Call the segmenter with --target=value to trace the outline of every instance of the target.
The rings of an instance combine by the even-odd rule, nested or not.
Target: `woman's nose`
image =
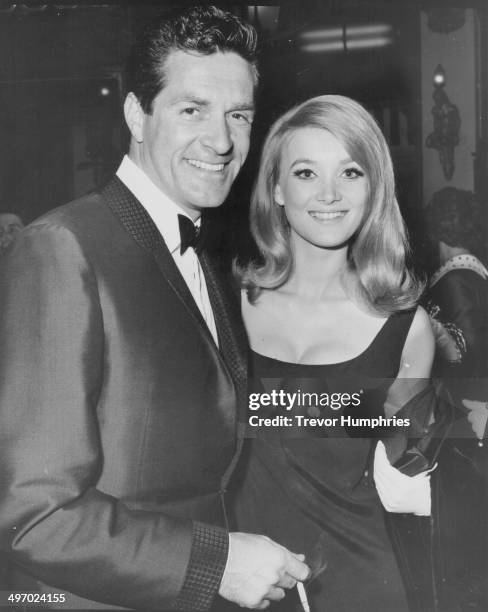
[[[321,182],[319,190],[316,197],[317,200],[326,204],[331,204],[342,199],[342,197],[336,181],[335,179],[326,179]]]

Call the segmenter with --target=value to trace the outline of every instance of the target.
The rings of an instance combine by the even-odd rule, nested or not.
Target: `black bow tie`
[[[192,221],[188,217],[178,214],[178,220],[181,240],[180,245],[180,254],[183,255],[188,248],[192,247],[197,253],[201,245],[199,239],[200,233],[200,228],[196,227]]]

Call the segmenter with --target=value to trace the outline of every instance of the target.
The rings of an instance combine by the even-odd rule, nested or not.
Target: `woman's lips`
[[[348,211],[344,210],[338,211],[309,211],[309,215],[313,218],[319,221],[328,221],[338,219],[344,217]]]

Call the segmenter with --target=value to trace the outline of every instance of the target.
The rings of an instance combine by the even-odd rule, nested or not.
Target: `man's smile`
[[[219,164],[210,163],[195,159],[185,159],[189,164],[197,168],[205,170],[212,172],[223,172],[224,168],[230,162],[224,163],[217,163]]]

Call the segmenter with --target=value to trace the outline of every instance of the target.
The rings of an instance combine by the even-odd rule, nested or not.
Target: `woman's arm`
[[[420,306],[416,313],[406,340],[401,360],[401,364],[398,376],[390,388],[385,405],[385,416],[393,416],[413,397],[428,385],[435,349],[435,342],[427,313]],[[374,464],[374,479],[380,500],[387,511],[399,513],[412,513],[424,516],[430,515],[431,507],[430,476],[425,472],[411,477],[404,474],[390,464],[384,444],[380,440],[375,451]]]
[[[435,351],[435,340],[430,323],[429,316],[423,308],[419,307],[416,312],[402,352],[400,368],[396,379],[390,387],[385,404],[385,416],[390,417],[397,413],[408,401],[428,385]]]
[[[430,323],[429,317],[427,313],[422,307],[418,307],[406,340],[402,354],[401,365],[397,378],[429,378],[430,376],[435,350],[435,340]]]

